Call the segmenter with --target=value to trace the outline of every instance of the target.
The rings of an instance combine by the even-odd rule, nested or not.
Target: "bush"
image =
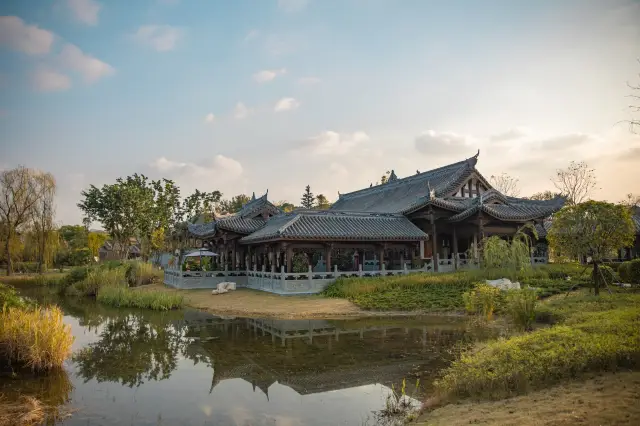
[[[134,287],[150,284],[159,279],[159,270],[154,269],[152,264],[135,261],[127,265],[126,276],[129,286]]]
[[[74,294],[84,296],[96,296],[100,288],[105,287],[111,287],[126,286],[125,272],[126,272],[124,268],[109,269],[103,268],[95,268],[90,270],[85,278],[81,281],[74,283],[72,287]]]
[[[631,263],[630,261],[626,261],[622,263],[621,263],[618,268],[618,273],[622,281],[626,283],[630,283],[630,279]]]
[[[519,290],[512,290],[508,291],[506,297],[505,310],[513,323],[522,330],[530,330],[535,319],[536,313],[536,306],[538,297],[535,289],[529,288],[524,288]]]
[[[13,262],[12,264],[13,272],[18,273],[37,273],[38,271],[38,263],[36,262]]]
[[[480,315],[490,321],[497,306],[500,305],[501,293],[499,289],[486,284],[478,284],[476,288],[462,295],[466,311],[471,314]]]
[[[12,308],[14,307],[23,308],[27,306],[27,304],[23,298],[19,296],[13,287],[0,283],[0,309],[5,308]]]
[[[605,265],[598,266],[600,272],[597,277],[594,275],[594,271],[592,269],[592,279],[595,283],[596,278],[602,284],[607,285],[611,284],[615,282],[619,282],[620,280],[617,273],[610,267]]]
[[[9,362],[38,371],[61,367],[64,361],[70,354],[74,339],[69,325],[64,324],[62,311],[57,307],[45,308],[47,309],[37,308],[33,309],[5,308],[0,314],[0,357],[5,359]]]
[[[104,287],[99,290],[97,297],[98,302],[117,307],[126,307],[143,308],[155,310],[168,310],[182,308],[184,299],[183,295],[173,292],[131,290],[123,287]]]
[[[629,269],[628,273],[629,283],[636,284],[640,284],[640,259],[635,259],[629,262],[628,270]]]
[[[503,339],[476,346],[473,350],[466,352],[445,371],[443,377],[434,384],[441,396],[476,397],[503,397],[541,387],[547,384],[574,377],[586,371],[604,371],[640,366],[640,347],[637,343],[640,338],[640,295],[615,294],[598,296],[574,296],[553,301],[546,308],[551,317],[565,323],[507,339]]]

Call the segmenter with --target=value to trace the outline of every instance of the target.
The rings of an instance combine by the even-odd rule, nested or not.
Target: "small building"
[[[484,238],[493,235],[509,238],[524,224],[542,225],[544,220],[563,206],[565,200],[561,196],[551,200],[531,200],[506,196],[494,188],[476,168],[479,152],[475,156],[422,173],[399,179],[393,170],[386,183],[339,195],[338,200],[327,210],[296,210],[286,214],[268,200],[268,191],[261,197],[255,196],[237,213],[208,223],[189,225],[189,234],[216,253],[226,271],[256,271],[293,273],[295,255],[304,255],[310,265],[313,259],[322,258],[323,271],[334,272],[339,259],[343,264],[340,270],[362,271],[374,264],[379,272],[416,269],[432,271],[449,271],[472,264],[477,256],[478,243]]]
[[[98,255],[99,261],[122,260],[122,253],[126,250],[128,250],[127,259],[135,259],[141,257],[141,248],[139,242],[136,238],[130,238],[129,248],[123,250],[119,242],[108,240],[98,249]]]

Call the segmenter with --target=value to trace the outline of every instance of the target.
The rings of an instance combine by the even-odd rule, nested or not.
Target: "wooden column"
[[[379,252],[379,260],[378,258],[379,264],[379,270],[382,271],[383,269],[384,260],[385,252],[385,247],[384,245],[380,247]]]
[[[434,214],[432,211],[430,214],[430,219],[432,231],[432,253],[434,272],[438,272],[439,268],[437,256],[437,237],[435,219]]]
[[[293,271],[292,262],[293,254],[293,250],[292,248],[289,244],[286,248],[285,254],[286,258],[286,269],[288,273],[292,273]]]
[[[232,262],[231,269],[231,270],[235,271],[237,268],[236,249],[236,240],[234,240],[232,244],[231,252],[232,250],[231,257]]]
[[[453,225],[453,233],[452,237],[453,241],[453,245],[454,265],[454,269],[458,270],[458,243],[456,229],[455,225]]]

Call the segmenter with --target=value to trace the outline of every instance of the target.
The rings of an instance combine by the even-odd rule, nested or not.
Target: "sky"
[[[599,179],[594,198],[618,201],[630,192],[640,193],[640,135],[631,133],[625,121],[632,118],[629,83],[640,84],[640,0],[485,0],[233,0],[3,0],[0,6],[0,170],[22,165],[52,172],[58,181],[57,219],[62,223],[80,223],[82,215],[77,206],[83,189],[92,184],[99,186],[137,172],[153,178],[173,178],[186,195],[196,188],[202,191],[220,190],[225,197],[269,191],[269,200],[298,203],[306,185],[333,201],[341,194],[374,184],[385,171],[393,169],[399,178],[470,157],[480,150],[477,168],[485,177],[506,173],[518,179],[522,196],[553,188],[550,178],[571,161],[586,161]]]

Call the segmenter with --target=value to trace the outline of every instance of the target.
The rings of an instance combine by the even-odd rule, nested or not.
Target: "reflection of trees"
[[[4,395],[6,401],[17,401],[24,396],[32,397],[38,399],[43,405],[46,419],[45,424],[50,425],[56,424],[66,417],[69,412],[67,405],[71,399],[71,394],[73,387],[67,372],[63,369],[55,369],[44,375],[30,375],[27,373],[23,373],[16,377],[10,379],[0,376],[0,394]]]
[[[140,385],[147,380],[161,380],[169,378],[172,371],[176,368],[178,355],[184,350],[184,335],[181,328],[166,321],[149,321],[146,315],[139,313],[130,313],[116,317],[109,317],[103,325],[99,341],[91,344],[77,353],[73,358],[77,365],[79,374],[86,380],[95,379],[99,381],[109,381],[120,382],[131,387]]]

